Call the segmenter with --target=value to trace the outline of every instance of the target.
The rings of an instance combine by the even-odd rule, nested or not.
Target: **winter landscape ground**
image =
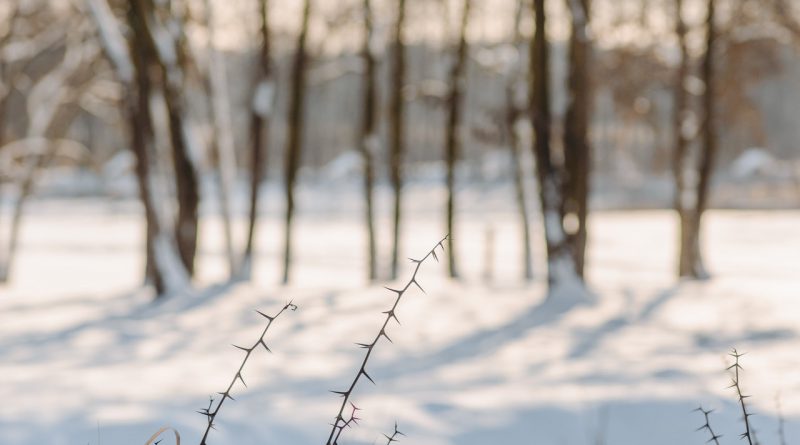
[[[537,278],[532,284],[522,284],[517,216],[508,204],[493,204],[493,194],[465,194],[456,237],[465,277],[460,283],[447,280],[442,264],[424,264],[419,278],[427,293],[413,292],[402,301],[398,314],[402,326],[390,325],[391,344],[381,342],[369,370],[377,385],[361,384],[352,398],[361,410],[362,424],[343,436],[342,444],[384,443],[396,420],[403,433],[402,443],[428,445],[516,444],[703,444],[708,436],[694,430],[703,423],[697,405],[717,409],[711,418],[724,443],[738,443],[742,428],[726,368],[732,346],[746,352],[742,382],[756,413],[752,421],[761,443],[777,443],[781,421],[788,444],[800,437],[799,273],[800,211],[710,211],[705,238],[710,280],[678,283],[674,280],[675,216],[669,211],[599,211],[591,214],[588,281],[596,301],[571,307],[569,299],[544,301],[540,232],[535,243]],[[210,444],[323,444],[338,406],[331,389],[344,389],[357,369],[362,352],[353,344],[373,337],[392,298],[380,285],[364,287],[362,229],[351,199],[325,205],[317,191],[305,186],[300,196],[313,212],[302,212],[297,227],[297,272],[292,286],[278,287],[279,219],[264,217],[254,284],[221,284],[224,277],[221,231],[215,219],[204,217],[196,292],[153,302],[151,293],[141,290],[142,232],[134,201],[93,199],[32,202],[26,216],[19,259],[10,284],[0,292],[0,441],[3,445],[88,444],[140,445],[163,424],[177,428],[185,443],[198,443],[205,419],[194,412],[206,406],[209,394],[224,390],[243,354],[229,345],[255,342],[264,322],[254,309],[272,313],[291,298],[300,308],[282,315],[267,335],[272,354],[257,352],[243,372],[249,388],[236,387],[236,401],[225,405]],[[405,226],[405,255],[423,254],[443,235],[442,222],[436,209],[440,196],[421,186],[408,190],[409,218]],[[494,233],[494,277],[486,281],[484,238],[489,225]],[[389,244],[378,230],[384,251]]]

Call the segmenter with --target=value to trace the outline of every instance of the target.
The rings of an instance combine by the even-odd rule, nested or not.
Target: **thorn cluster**
[[[265,341],[265,335],[275,319],[288,309],[294,311],[298,307],[290,301],[276,314],[271,316],[259,311],[255,311],[268,320],[267,323],[257,341],[249,348],[236,345],[232,345],[246,353],[239,367],[230,383],[225,391],[217,393],[220,397],[216,405],[214,404],[215,398],[209,397],[209,406],[197,412],[206,417],[207,423],[207,427],[201,439],[200,445],[207,445],[207,438],[211,429],[216,429],[214,422],[224,402],[228,399],[235,400],[231,394],[233,387],[238,380],[246,387],[247,387],[242,375],[242,372],[248,360],[254,351],[260,346],[264,348],[267,352],[271,352]]]
[[[341,434],[344,430],[352,425],[357,425],[361,419],[356,416],[357,411],[360,411],[360,408],[356,407],[351,401],[350,404],[352,409],[349,417],[341,426],[337,431],[335,438],[334,436],[333,444],[338,445],[338,441]]]
[[[735,388],[740,406],[743,416],[742,420],[745,426],[745,431],[740,435],[740,439],[747,439],[748,445],[752,445],[754,444],[753,440],[754,436],[749,419],[753,414],[748,412],[745,400],[751,396],[747,395],[744,395],[741,388],[740,382],[739,373],[742,368],[739,362],[739,358],[745,354],[741,354],[734,348],[730,354],[730,356],[734,358],[734,363],[726,369],[731,372],[731,384],[728,388]]]
[[[331,392],[343,397],[342,403],[333,423],[326,445],[334,445],[345,428],[349,426],[343,415],[344,411],[357,384],[362,376],[374,384],[374,379],[366,372],[366,366],[371,355],[378,342],[382,337],[391,343],[392,342],[386,332],[389,321],[394,320],[399,324],[399,320],[396,315],[398,304],[409,288],[413,285],[425,292],[417,280],[417,274],[424,262],[431,256],[438,262],[438,257],[435,249],[440,248],[444,251],[444,242],[448,239],[449,234],[442,239],[420,259],[409,258],[410,261],[416,265],[411,277],[402,289],[385,288],[397,296],[391,308],[386,311],[382,312],[386,317],[376,336],[370,343],[355,343],[361,348],[366,349],[366,353],[354,378],[348,388],[342,391],[332,390]]]
[[[707,430],[711,438],[705,443],[710,443],[712,442],[716,445],[720,445],[719,439],[723,435],[716,434],[712,428],[709,416],[714,410],[705,410],[701,405],[693,411],[700,411],[704,416],[705,423],[695,431]]]
[[[394,431],[391,436],[384,434],[384,437],[388,438],[387,439],[387,445],[389,445],[393,442],[395,442],[399,440],[399,439],[395,438],[399,435],[401,436],[405,436],[405,434],[399,431],[398,428],[397,424],[395,421],[394,427]]]

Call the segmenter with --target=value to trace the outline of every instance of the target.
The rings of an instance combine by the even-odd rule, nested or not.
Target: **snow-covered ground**
[[[717,408],[712,420],[726,443],[738,443],[742,429],[724,368],[730,347],[749,352],[744,358],[743,384],[757,415],[752,419],[762,444],[777,443],[776,397],[780,395],[788,442],[800,440],[800,211],[711,211],[706,220],[707,265],[714,275],[710,281],[677,283],[672,277],[676,234],[674,216],[668,211],[600,212],[591,215],[588,276],[598,303],[564,310],[544,303],[540,233],[535,224],[537,281],[528,285],[521,282],[519,230],[512,207],[487,205],[466,208],[455,236],[465,279],[461,282],[447,281],[442,264],[425,264],[419,277],[428,295],[414,290],[401,303],[398,314],[402,325],[389,325],[393,344],[381,343],[367,369],[378,385],[361,382],[352,400],[362,409],[362,424],[342,437],[345,444],[384,443],[396,420],[405,435],[401,443],[428,445],[524,444],[703,444],[708,438],[694,429],[703,424],[696,405]],[[211,444],[323,444],[340,400],[327,390],[346,388],[364,353],[353,344],[372,339],[392,298],[380,285],[364,287],[361,216],[349,208],[301,214],[297,223],[295,285],[278,287],[281,224],[273,211],[262,223],[255,283],[226,285],[220,224],[210,217],[203,221],[197,292],[153,304],[150,293],[141,290],[141,226],[130,202],[74,200],[31,203],[23,229],[21,250],[10,284],[0,290],[0,445],[83,444],[142,445],[162,424],[177,428],[186,444],[198,443],[205,419],[194,412],[208,405],[208,395],[224,389],[243,355],[230,344],[252,344],[265,321],[252,310],[274,312],[290,298],[300,309],[282,315],[267,335],[273,354],[257,352],[243,374],[250,388],[236,387],[235,402],[224,405]],[[425,253],[443,234],[438,195],[412,189],[411,208],[404,230],[404,253],[409,257]],[[485,235],[490,225],[494,234],[494,280],[485,282]],[[388,220],[380,221],[381,253],[388,253]],[[403,279],[411,272],[411,264],[404,265]]]

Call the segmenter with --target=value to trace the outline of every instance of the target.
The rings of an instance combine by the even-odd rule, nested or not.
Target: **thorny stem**
[[[400,440],[395,437],[399,435],[404,436],[405,436],[405,434],[399,431],[398,428],[397,424],[395,421],[394,430],[394,431],[391,436],[384,434],[384,437],[388,438],[387,439],[387,445],[389,445],[393,442]]]
[[[432,249],[428,251],[426,255],[420,259],[408,258],[416,265],[411,277],[402,289],[385,288],[397,295],[392,307],[388,310],[383,312],[387,316],[377,334],[371,343],[357,343],[358,346],[367,350],[362,362],[353,380],[347,390],[341,391],[330,391],[336,394],[341,395],[343,399],[339,410],[336,416],[328,439],[325,445],[335,445],[340,434],[347,424],[343,417],[343,413],[353,391],[361,377],[365,377],[374,384],[373,378],[369,376],[365,369],[368,361],[374,349],[381,337],[384,337],[391,342],[391,340],[386,333],[387,326],[392,318],[400,324],[395,312],[401,299],[409,288],[414,285],[424,292],[416,278],[418,272],[425,261],[432,256],[438,263],[438,258],[435,249],[440,248],[444,251],[444,242],[450,237],[446,234]]]
[[[226,399],[233,399],[231,392],[233,387],[238,379],[245,387],[247,386],[242,376],[243,369],[254,350],[261,345],[267,352],[271,352],[265,341],[265,335],[272,324],[282,313],[288,309],[294,311],[298,307],[290,301],[276,314],[272,316],[267,315],[259,311],[255,311],[268,320],[266,325],[257,341],[249,348],[233,345],[233,346],[246,352],[245,356],[233,378],[225,391],[218,393],[221,397],[216,406],[212,409],[214,398],[209,399],[209,407],[197,412],[207,417],[207,427],[201,440],[200,445],[207,445],[206,440],[211,429],[215,428],[214,421],[222,406]]]
[[[740,384],[739,372],[742,368],[739,362],[739,358],[745,354],[739,354],[735,347],[730,354],[735,360],[734,364],[728,367],[728,370],[732,370],[732,383],[729,388],[735,388],[736,390],[739,402],[743,415],[743,420],[745,427],[745,432],[740,435],[742,439],[746,438],[749,445],[753,445],[753,433],[750,425],[749,418],[752,414],[748,413],[745,401],[746,398],[751,397],[747,395],[743,395]]]
[[[720,445],[719,438],[723,436],[715,433],[711,426],[709,416],[714,410],[706,410],[701,406],[700,406],[694,410],[699,411],[704,415],[705,423],[701,427],[697,428],[697,431],[703,430],[707,430],[711,438],[706,442],[709,443],[713,442],[716,445]]]
[[[341,434],[346,428],[351,426],[351,424],[358,424],[358,421],[362,419],[356,417],[356,412],[361,410],[352,403],[350,403],[352,410],[349,419],[339,428],[333,441],[334,444],[338,444],[338,439]]]

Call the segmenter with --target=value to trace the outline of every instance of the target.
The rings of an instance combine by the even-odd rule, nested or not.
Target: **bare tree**
[[[509,148],[511,152],[513,168],[513,178],[517,205],[520,217],[520,221],[523,243],[524,279],[529,280],[533,278],[533,264],[531,248],[531,239],[523,168],[522,161],[522,144],[517,130],[519,122],[527,112],[527,105],[519,104],[520,86],[521,81],[524,76],[524,71],[521,62],[517,62],[510,70],[506,85],[505,129],[508,136]],[[524,42],[520,27],[524,8],[525,0],[519,0],[515,9],[512,43],[518,54],[518,59],[521,59],[521,53]]]
[[[131,31],[127,43],[122,34],[122,26],[114,16],[106,0],[87,0],[105,55],[112,65],[123,88],[123,110],[129,125],[130,148],[136,160],[134,169],[138,180],[139,195],[144,209],[146,228],[146,275],[153,284],[158,296],[185,288],[188,283],[188,275],[180,259],[172,234],[165,229],[167,217],[159,214],[157,200],[152,190],[153,178],[151,154],[153,139],[153,124],[150,112],[150,102],[153,85],[152,69],[155,57],[150,46],[141,41],[146,32],[143,18],[135,5],[129,2],[126,13],[126,22]]]
[[[295,203],[294,190],[297,174],[301,160],[302,138],[304,119],[304,103],[306,88],[305,81],[307,56],[306,52],[307,38],[311,8],[311,0],[304,0],[301,23],[292,69],[292,84],[288,115],[288,136],[285,154],[285,184],[286,202],[284,252],[283,277],[281,282],[288,283],[290,275],[290,269],[292,249],[292,227]]]
[[[675,105],[674,130],[675,136],[674,171],[676,186],[675,202],[680,221],[680,248],[678,266],[679,277],[706,278],[708,274],[703,261],[700,246],[701,221],[708,204],[708,197],[713,167],[717,151],[717,137],[715,129],[715,68],[714,59],[716,40],[715,13],[715,0],[707,0],[706,34],[706,49],[702,59],[701,70],[701,78],[705,84],[705,90],[702,97],[703,123],[699,164],[697,170],[697,184],[689,184],[686,177],[687,149],[688,143],[684,129],[686,95],[683,80],[688,70],[688,62],[685,39],[686,29],[681,16],[682,1],[676,2],[676,29],[682,48],[682,61],[678,69],[675,90]]]
[[[466,59],[467,53],[466,31],[468,26],[471,4],[471,0],[465,0],[463,6],[458,43],[456,53],[455,62],[451,69],[450,78],[450,92],[447,100],[448,110],[445,141],[445,154],[447,169],[447,178],[446,178],[448,194],[446,207],[447,211],[447,233],[452,234],[448,239],[448,271],[451,278],[458,278],[454,240],[455,180],[455,166],[461,150],[461,140],[459,132],[463,111],[462,103],[464,92]]]
[[[220,213],[222,218],[226,257],[228,262],[229,274],[231,278],[239,276],[239,258],[236,252],[233,234],[232,219],[232,191],[236,174],[236,154],[232,132],[232,124],[230,114],[230,101],[228,96],[227,77],[224,64],[215,46],[214,6],[212,0],[204,0],[205,24],[208,31],[207,44],[207,67],[203,84],[209,104],[210,125],[213,130],[210,141],[211,153],[216,167]]]
[[[374,157],[379,147],[379,140],[376,123],[377,99],[376,79],[377,69],[377,63],[371,49],[371,43],[373,39],[373,25],[371,0],[363,0],[364,42],[361,50],[365,68],[364,75],[362,120],[360,148],[363,159],[364,177],[365,211],[365,219],[367,234],[368,275],[370,281],[377,279],[377,258],[375,233],[373,192],[374,188]]]
[[[249,217],[247,238],[242,265],[242,275],[249,278],[252,272],[253,253],[257,226],[259,191],[265,175],[266,169],[267,142],[268,142],[267,132],[272,112],[275,92],[275,82],[272,69],[269,16],[269,0],[259,0],[259,10],[261,43],[257,65],[257,72],[250,119],[251,159]]]
[[[674,205],[680,221],[680,234],[678,272],[679,276],[692,276],[693,253],[698,247],[697,239],[693,239],[697,234],[692,232],[693,209],[688,194],[686,174],[686,167],[689,141],[685,131],[689,96],[685,86],[686,81],[689,71],[690,58],[686,41],[687,29],[683,16],[683,0],[675,0],[675,27],[681,57],[676,75],[674,89],[673,130],[674,145],[673,160],[673,172],[675,184],[675,190]]]
[[[589,71],[591,60],[591,46],[588,33],[588,26],[590,11],[589,6],[590,0],[568,0],[568,6],[571,16],[571,33],[569,43],[568,103],[564,123],[564,165],[565,169],[563,199],[561,214],[566,233],[566,241],[573,259],[575,271],[582,280],[584,273],[587,230],[589,183],[591,152],[588,139],[589,118],[591,107],[591,89]]]
[[[173,10],[158,10],[153,0],[134,0],[133,5],[142,20],[141,44],[149,46],[161,74],[161,80],[167,112],[170,143],[175,176],[178,209],[175,227],[175,236],[181,260],[189,276],[193,276],[195,258],[197,249],[199,192],[197,170],[193,160],[186,110],[185,87],[188,58],[186,48],[186,38],[183,28],[182,17]]]
[[[405,51],[403,36],[405,17],[405,0],[397,0],[397,9],[394,27],[392,50],[392,59],[390,77],[389,132],[390,177],[394,194],[393,211],[393,230],[391,268],[391,279],[397,278],[400,252],[400,229],[402,202],[402,169],[404,154],[404,100],[403,91],[405,84],[405,72],[406,68]]]
[[[582,258],[585,241],[586,198],[588,194],[588,143],[586,139],[589,99],[587,64],[589,54],[588,21],[588,1],[573,0],[567,4],[572,18],[569,57],[569,98],[565,120],[564,155],[561,164],[554,155],[551,145],[551,126],[548,44],[545,27],[546,23],[545,0],[534,0],[535,31],[531,48],[531,117],[535,135],[534,152],[545,233],[548,264],[548,282],[551,289],[569,281],[582,280]]]

